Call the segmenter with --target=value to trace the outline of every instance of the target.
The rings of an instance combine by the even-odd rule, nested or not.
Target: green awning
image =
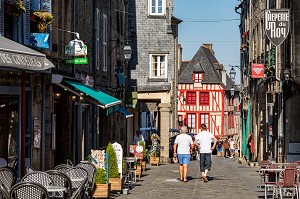
[[[95,101],[100,104],[98,105],[103,108],[107,108],[112,107],[118,105],[122,103],[122,101],[103,92],[99,90],[93,88],[89,86],[79,82],[76,82],[63,80],[63,82],[65,82],[72,87],[77,90],[77,92],[81,94],[85,98],[91,98],[91,100]]]

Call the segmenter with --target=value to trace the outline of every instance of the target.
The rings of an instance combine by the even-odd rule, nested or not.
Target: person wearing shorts
[[[200,148],[200,170],[202,174],[201,180],[204,182],[208,182],[207,175],[208,171],[210,171],[212,164],[211,158],[212,152],[216,146],[217,140],[207,129],[206,124],[202,124],[201,127],[201,132],[196,136],[194,144],[197,144]],[[213,146],[211,146],[212,142],[213,140],[214,142]]]
[[[179,166],[179,177],[180,181],[188,182],[187,176],[188,170],[188,166],[190,162],[191,152],[192,152],[193,142],[191,136],[187,135],[187,128],[186,126],[182,126],[181,129],[181,134],[176,137],[174,144],[174,157],[176,157],[177,155]]]

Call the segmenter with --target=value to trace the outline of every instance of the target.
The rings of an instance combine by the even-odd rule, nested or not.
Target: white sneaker
[[[231,159],[234,157],[229,157]]]

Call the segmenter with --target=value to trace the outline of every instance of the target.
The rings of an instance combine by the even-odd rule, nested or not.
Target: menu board
[[[121,177],[122,175],[122,165],[123,155],[123,151],[122,146],[118,143],[116,142],[112,144],[113,147],[116,154],[118,167],[118,170],[120,174]]]

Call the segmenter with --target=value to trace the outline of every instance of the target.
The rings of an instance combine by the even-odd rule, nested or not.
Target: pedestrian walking
[[[179,166],[179,177],[180,181],[188,182],[187,176],[188,170],[188,166],[190,162],[190,158],[192,151],[193,146],[193,142],[191,136],[187,135],[187,130],[188,130],[186,126],[182,126],[181,129],[181,134],[176,137],[173,148],[174,153],[173,156],[176,157],[176,155],[178,160]]]
[[[136,134],[134,137],[134,143],[135,145],[139,145],[139,142],[143,141],[144,143],[145,140],[143,136],[144,135],[142,135],[140,130],[138,130],[137,129]]]
[[[218,139],[216,146],[217,146],[217,156],[219,157],[223,156],[222,155],[223,148],[222,147],[223,143],[221,139]]]
[[[201,132],[196,136],[194,144],[199,144],[200,150],[200,170],[202,174],[202,176],[201,178],[203,182],[208,182],[207,175],[208,171],[210,171],[212,164],[211,156],[214,149],[216,145],[217,140],[208,130],[207,132],[207,128],[206,124],[202,124],[201,127]],[[212,142],[213,140],[213,146],[211,146]]]
[[[229,142],[230,148],[230,157],[228,158],[233,158],[234,157],[235,147],[234,148],[235,143],[233,137],[231,137]]]
[[[230,147],[229,142],[227,137],[223,142],[224,156],[224,158],[229,157],[230,153],[230,149],[229,151]]]

